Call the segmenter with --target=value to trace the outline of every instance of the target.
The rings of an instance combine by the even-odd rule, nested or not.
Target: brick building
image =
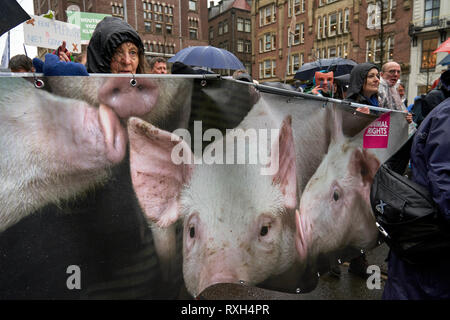
[[[359,63],[369,61],[381,64],[389,59],[398,61],[402,65],[404,81],[406,80],[409,69],[410,40],[408,34],[408,27],[412,17],[411,0],[254,0],[252,5],[253,45],[252,61],[253,65],[253,77],[262,81],[292,81],[295,74],[302,64],[324,58],[341,57],[351,59]],[[381,4],[382,4],[384,20],[380,21]]]
[[[251,0],[222,0],[216,5],[210,0],[209,15],[208,19],[209,27],[208,31],[209,39],[209,44],[216,47],[225,49],[233,53],[243,64],[250,75],[252,71],[251,56]]]
[[[411,53],[410,57],[411,63],[411,68],[409,86],[407,87],[408,101],[412,103],[415,96],[426,93],[430,88],[434,81],[440,77],[442,71],[447,69],[447,66],[440,65],[439,62],[447,56],[447,53],[441,52],[436,54],[432,52],[450,36],[450,1],[442,0],[411,0],[413,3],[413,16],[409,30],[411,45]]]
[[[145,48],[145,53],[148,58],[156,56],[170,57],[180,50],[189,46],[208,45],[208,17],[207,0],[118,0],[114,1],[108,0],[34,0],[34,7],[36,15],[46,13],[50,9],[56,12],[56,20],[67,21],[66,9],[71,6],[77,10],[84,12],[104,13],[119,17],[127,21],[131,26],[135,28],[143,40]]]

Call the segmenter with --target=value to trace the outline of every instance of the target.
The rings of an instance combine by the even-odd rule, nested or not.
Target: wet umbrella
[[[174,62],[178,61],[191,66],[207,67],[213,69],[229,69],[234,70],[241,69],[245,69],[244,66],[234,54],[224,49],[218,48],[211,46],[192,46],[181,50],[174,56],[167,61],[170,62]]]
[[[293,79],[306,80],[312,80],[314,76],[315,72],[323,70],[328,71],[334,71],[334,76],[338,76],[350,73],[353,68],[357,63],[351,60],[338,57],[339,58],[321,59],[302,65],[295,75]]]
[[[0,36],[21,23],[26,20],[31,19],[31,18],[22,8],[15,0],[3,0],[1,5],[2,9],[0,13]]]
[[[433,53],[442,52],[450,52],[450,36],[446,41],[441,44]]]

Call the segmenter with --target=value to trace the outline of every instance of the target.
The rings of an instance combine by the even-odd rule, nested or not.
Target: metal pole
[[[136,0],[134,0],[134,5],[135,21],[135,28],[137,32],[138,29],[137,14],[137,7]]]
[[[123,0],[124,12],[124,19],[127,23],[128,22],[127,15],[127,1],[125,0]]]
[[[291,47],[293,40],[292,38],[290,42],[289,39],[291,37],[292,37],[291,33],[289,30],[288,36],[289,46],[287,59],[285,71],[284,80],[284,84],[286,84],[287,72],[289,62],[291,57],[290,58],[291,51]]]
[[[178,1],[179,17],[179,32],[180,46],[179,50],[183,49],[182,40],[182,35],[181,18],[181,0]]]

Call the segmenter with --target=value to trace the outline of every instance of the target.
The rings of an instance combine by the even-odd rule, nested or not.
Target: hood
[[[379,69],[375,64],[371,63],[363,63],[356,65],[352,70],[350,76],[350,81],[348,90],[347,95],[347,99],[349,99],[353,96],[358,95],[361,91],[363,87],[366,78],[369,71],[374,68],[378,70],[379,72]]]
[[[87,71],[90,73],[111,73],[110,66],[111,59],[116,48],[125,42],[129,41],[135,44],[142,53],[144,49],[143,44],[137,32],[127,23],[121,19],[114,17],[106,17],[97,24],[87,49]]]

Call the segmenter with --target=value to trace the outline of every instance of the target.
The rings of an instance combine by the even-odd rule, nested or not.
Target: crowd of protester
[[[323,70],[316,72],[309,88],[305,88],[298,80],[294,85],[294,90],[321,96],[342,99],[368,106],[358,108],[358,112],[379,114],[369,107],[378,107],[405,112],[405,120],[418,126],[411,154],[413,180],[426,187],[430,190],[446,221],[450,221],[450,142],[447,135],[450,135],[450,70],[444,72],[435,84],[435,88],[425,95],[417,96],[409,106],[406,97],[404,84],[400,82],[401,66],[397,62],[389,61],[380,67],[368,62],[356,65],[349,75],[334,77],[333,71]],[[127,23],[118,18],[108,17],[99,23],[87,48],[87,52],[82,54],[71,54],[65,47],[65,43],[52,53],[45,56],[45,62],[36,58],[32,60],[24,55],[14,56],[9,63],[10,72],[43,72],[47,75],[82,75],[87,76],[91,73],[168,74],[167,60],[160,57],[152,58],[149,62],[145,59],[143,43],[137,32]],[[450,298],[450,290],[449,261],[438,265],[412,266],[400,259],[390,252],[388,258],[388,276],[383,299],[409,299]],[[349,271],[365,278],[368,263],[364,254],[351,261]],[[198,74],[202,72],[178,62],[173,64],[171,73]],[[233,76],[234,79],[251,82],[255,80],[244,70],[237,70]],[[335,274],[340,275],[340,270],[333,268]],[[124,267],[133,269],[132,264]],[[142,253],[137,251],[136,256]]]

